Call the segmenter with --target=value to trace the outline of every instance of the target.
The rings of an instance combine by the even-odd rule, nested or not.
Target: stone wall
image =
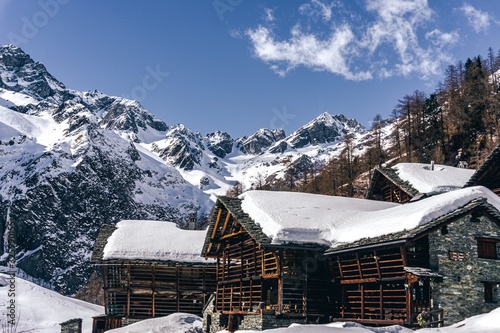
[[[76,319],[72,319],[67,321],[60,324],[61,326],[61,333],[81,333],[82,331],[82,319],[78,318]]]
[[[500,228],[486,217],[480,217],[478,222],[472,222],[470,215],[449,224],[445,230],[441,229],[429,235],[430,259],[430,267],[444,276],[443,281],[435,281],[431,284],[433,308],[443,308],[445,325],[450,325],[471,316],[490,311],[499,305],[496,303],[485,303],[484,294],[484,284],[480,281],[500,281],[500,260],[484,259],[478,258],[476,237],[488,237],[500,239]],[[458,252],[461,256],[460,260],[450,260],[450,251]],[[500,298],[500,288],[496,285],[493,292]]]

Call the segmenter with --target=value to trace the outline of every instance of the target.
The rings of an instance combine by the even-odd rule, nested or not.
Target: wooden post
[[[364,293],[364,284],[361,284],[360,288],[361,294],[361,319],[364,319],[365,310]]]
[[[380,310],[380,319],[383,320],[384,318],[383,301],[383,286],[381,282],[379,287],[380,293],[379,291],[380,298],[379,302]]]
[[[104,296],[105,314],[108,315],[109,315],[108,310],[108,298],[106,289],[108,286],[109,281],[107,275],[108,269],[109,268],[105,265],[102,266],[103,278],[103,285],[105,289],[104,290]]]
[[[176,268],[176,285],[177,303],[177,312],[180,312],[180,291],[179,287],[180,279],[180,268],[178,265]]]
[[[151,265],[152,283],[151,289],[152,293],[152,317],[155,317],[155,280],[155,268],[154,264],[152,265]]]
[[[356,259],[359,273],[359,277],[362,279],[363,278],[363,274],[360,262],[359,255],[356,251]]]
[[[131,292],[130,288],[131,280],[131,274],[130,269],[131,271],[131,266],[129,263],[127,266],[126,264],[127,272],[127,303],[126,316],[129,317],[130,317],[130,302]]]

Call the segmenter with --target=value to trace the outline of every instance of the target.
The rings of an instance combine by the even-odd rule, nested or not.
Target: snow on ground
[[[496,333],[500,332],[500,307],[488,313],[475,316],[466,319],[453,325],[441,328],[430,328],[417,330],[416,332],[421,333]]]
[[[168,260],[186,262],[196,262],[207,263],[208,261],[201,257],[202,248],[205,240],[206,230],[186,230],[178,228],[175,223],[159,221],[137,220],[124,220],[116,224],[117,228],[109,238],[103,252],[103,260],[119,259]]]
[[[83,318],[83,333],[92,333],[92,317],[104,313],[104,307],[61,295],[55,292],[19,278],[16,278],[15,289],[15,298],[9,297],[9,276],[5,274],[0,274],[0,319],[0,324],[4,325],[4,320],[7,314],[7,306],[9,306],[11,299],[15,299],[16,319],[19,324],[16,332],[45,333],[55,333],[60,332],[60,323],[76,318]]]
[[[430,164],[416,163],[400,163],[392,167],[401,179],[408,182],[417,190],[421,193],[431,193],[436,192],[440,193],[462,188],[476,171],[472,169],[467,169],[435,164],[433,171]]]
[[[500,198],[485,187],[478,186],[454,191],[434,196],[415,202],[408,203],[403,205],[363,199],[336,197],[293,192],[249,191],[239,196],[242,200],[242,208],[262,229],[265,234],[272,238],[274,244],[290,242],[295,243],[314,243],[330,246],[334,248],[342,244],[356,241],[365,238],[370,238],[416,228],[465,205],[476,198],[485,198],[491,204],[500,211]]]
[[[175,313],[168,316],[145,320],[124,327],[105,331],[108,333],[202,333],[202,319],[195,315],[184,313]]]
[[[311,325],[293,324],[286,328],[279,328],[262,331],[244,330],[236,331],[236,333],[259,333],[263,332],[270,333],[413,333],[496,333],[500,332],[500,308],[488,313],[472,317],[451,326],[440,328],[422,329],[414,331],[410,329],[397,325],[382,327],[370,327],[351,322],[339,322],[320,325]],[[201,332],[202,326],[201,318],[194,315],[181,313],[177,313],[164,317],[145,320],[122,328],[106,331],[112,333],[193,333]],[[227,331],[220,331],[220,333],[230,333]]]

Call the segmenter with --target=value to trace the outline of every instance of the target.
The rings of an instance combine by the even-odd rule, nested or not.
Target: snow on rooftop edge
[[[186,230],[178,228],[174,222],[142,220],[123,220],[116,224],[117,228],[108,239],[103,251],[103,260],[121,259],[124,260],[152,260],[173,261],[195,263],[207,263],[213,260],[206,260],[200,256],[206,235],[206,230]]]
[[[265,234],[271,238],[273,244],[296,243],[310,243],[328,246],[334,248],[343,244],[357,241],[364,238],[371,238],[412,229],[430,222],[463,206],[477,198],[484,198],[500,212],[500,198],[488,189],[480,186],[457,190],[438,195],[404,205],[363,199],[327,196],[293,192],[250,191],[240,195],[242,202],[242,208],[262,229]]]
[[[432,193],[434,192],[441,193],[462,188],[476,171],[472,169],[467,169],[437,164],[434,164],[434,169],[433,171],[430,164],[418,163],[399,163],[392,167],[403,181],[407,181],[414,188],[421,193]]]

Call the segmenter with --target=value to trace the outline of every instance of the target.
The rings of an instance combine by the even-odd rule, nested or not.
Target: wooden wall
[[[215,267],[205,266],[200,267],[194,266],[170,266],[150,264],[130,264],[103,265],[106,315],[111,316],[120,316],[139,319],[163,316],[177,312],[185,312],[200,315],[210,295],[215,289]]]
[[[343,253],[330,257],[329,264],[331,275],[334,281],[331,292],[332,306],[332,315],[335,320],[355,320],[359,322],[378,324],[412,324],[417,312],[430,309],[430,294],[428,281],[422,281],[417,277],[407,273],[403,267],[412,266],[427,268],[429,264],[428,239],[425,237],[404,247],[397,247],[364,251]]]

